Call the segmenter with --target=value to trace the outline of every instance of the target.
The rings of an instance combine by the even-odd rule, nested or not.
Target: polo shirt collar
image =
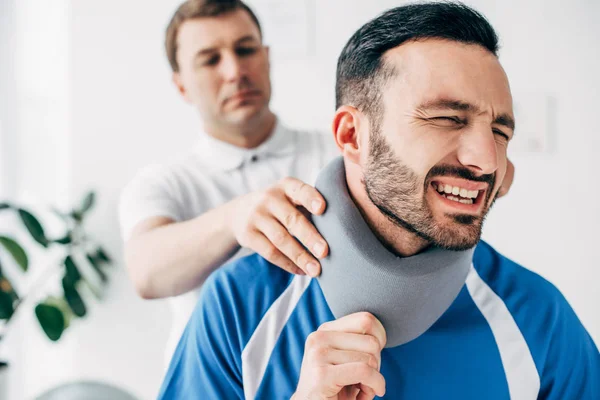
[[[281,123],[277,119],[272,133],[268,139],[256,148],[251,149],[241,148],[215,138],[204,132],[201,133],[200,138],[196,146],[196,152],[200,157],[202,163],[213,169],[225,171],[233,170],[238,168],[254,157],[276,157],[288,155],[294,151],[296,138],[296,133],[290,130]]]

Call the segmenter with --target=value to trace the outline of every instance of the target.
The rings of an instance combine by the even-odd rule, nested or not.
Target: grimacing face
[[[511,94],[507,77],[497,58],[483,47],[444,40],[430,39],[404,44],[387,52],[383,59],[398,71],[383,88],[380,120],[370,124],[366,159],[361,159],[365,188],[370,199],[391,221],[425,239],[433,245],[454,250],[462,250],[473,247],[480,239],[483,220],[494,201],[505,174],[507,162],[507,146],[514,133],[514,121]]]
[[[225,125],[236,125],[243,124],[267,111],[271,95],[270,72],[268,48],[263,46],[259,29],[245,10],[236,10],[216,17],[204,17],[185,21],[179,28],[177,36],[177,60],[179,67],[179,72],[174,73],[173,79],[183,97],[197,108],[203,120],[208,124]]]

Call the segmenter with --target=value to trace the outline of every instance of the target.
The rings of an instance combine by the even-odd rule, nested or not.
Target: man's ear
[[[191,101],[188,96],[187,92],[183,84],[180,74],[177,72],[173,72],[172,76],[172,80],[176,87],[179,93],[184,99],[186,102],[191,103]]]
[[[358,164],[360,160],[361,146],[360,135],[361,113],[353,106],[344,105],[337,109],[332,124],[332,129],[335,141],[338,147],[341,151],[344,158]]]

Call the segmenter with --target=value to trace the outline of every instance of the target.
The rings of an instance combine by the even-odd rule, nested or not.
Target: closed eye
[[[455,116],[439,116],[441,117],[436,117],[430,118],[431,120],[440,121],[446,121],[451,122],[455,124],[464,124],[467,122]]]
[[[508,141],[510,140],[510,137],[502,131],[498,129],[493,129],[494,134],[499,135],[503,137]]]

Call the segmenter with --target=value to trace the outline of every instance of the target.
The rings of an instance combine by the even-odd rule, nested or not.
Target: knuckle
[[[301,192],[302,190],[306,185],[304,182],[297,180],[298,181],[293,181],[292,192],[296,194]]]
[[[372,330],[375,325],[375,317],[371,314],[367,312],[364,312],[360,313],[360,328],[362,329],[363,333],[367,333],[372,331]]]
[[[320,325],[317,331],[313,332],[315,333],[318,332],[322,332],[327,328],[333,323],[333,321],[329,321]]]
[[[324,336],[323,338],[324,333],[319,331],[315,331],[310,334],[307,339],[306,344],[307,347],[314,348],[318,347],[322,343],[324,342]]]
[[[264,251],[264,252],[263,256],[269,261],[273,262],[273,261],[276,257],[278,253],[277,249],[273,246],[268,246]]]
[[[263,191],[261,197],[261,204],[264,204],[269,202],[272,201],[278,197],[280,189],[276,186],[271,186]]]
[[[281,247],[286,244],[287,240],[288,234],[285,230],[281,229],[278,229],[274,234],[272,238],[272,242],[275,246],[280,247]]]
[[[312,349],[312,351],[314,359],[322,362],[323,361],[327,360],[328,356],[330,352],[330,348],[323,346],[317,346]]]
[[[380,344],[378,340],[378,339],[373,336],[368,335],[366,336],[367,344],[370,353],[376,353],[380,351]]]
[[[370,354],[367,356],[366,364],[373,368],[377,368],[378,366],[378,361],[376,357]]]
[[[287,213],[284,218],[284,223],[286,227],[293,227],[297,226],[300,221],[302,217],[301,213],[298,211],[293,211],[288,213]]]
[[[299,265],[304,265],[307,263],[304,261],[306,257],[306,253],[302,251],[295,255],[294,260],[296,264],[296,265],[301,266]]]

